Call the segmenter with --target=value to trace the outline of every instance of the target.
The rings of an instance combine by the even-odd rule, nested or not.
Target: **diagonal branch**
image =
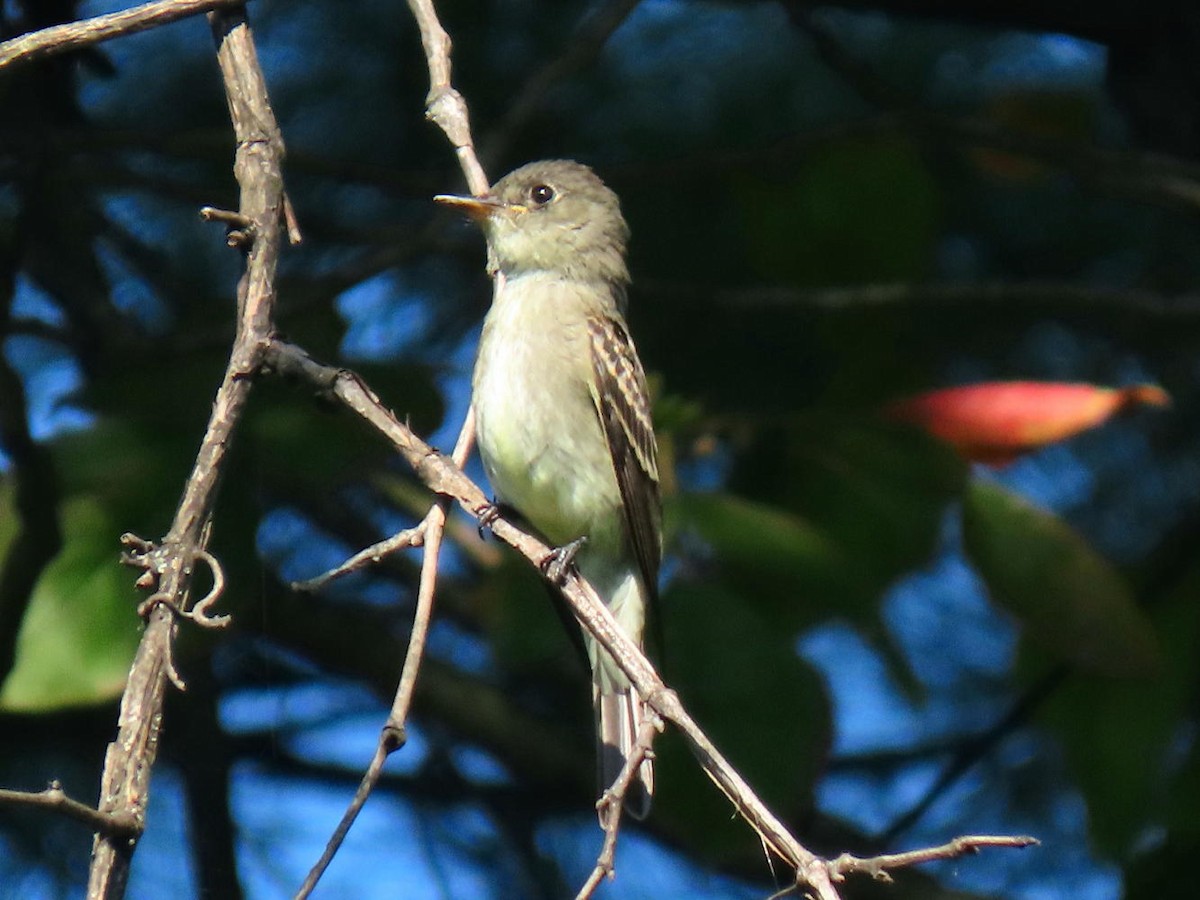
[[[283,198],[281,168],[282,146],[244,10],[211,14],[211,22],[238,147],[234,167],[241,190],[240,216],[248,223],[246,269],[238,287],[238,323],[236,340],[197,457],[170,529],[161,546],[146,555],[153,556],[157,587],[147,614],[148,623],[133,664],[121,704],[118,735],[106,754],[99,807],[102,813],[132,817],[139,835],[144,826],[151,768],[157,753],[166,683],[173,670],[170,656],[176,629],[176,611],[187,611],[192,574],[196,560],[205,558],[211,516],[223,463],[248,399],[271,329],[271,312],[275,298],[274,280],[282,232]],[[122,896],[136,839],[120,840],[98,834],[94,846],[88,893],[90,900]]]
[[[622,631],[590,585],[575,573],[569,573],[559,588],[579,621],[608,650],[654,712],[680,729],[704,770],[771,850],[794,870],[797,884],[807,885],[819,900],[835,900],[839,897],[833,883],[839,875],[833,865],[801,845],[756,795],[732,765],[720,753],[629,637]],[[475,516],[492,507],[483,493],[449,457],[431,448],[383,406],[376,395],[352,372],[320,365],[296,347],[274,340],[267,350],[268,364],[276,372],[309,382],[322,395],[346,406],[387,438],[433,492],[453,498],[467,511]],[[553,549],[500,516],[490,523],[493,534],[541,567]]]
[[[761,838],[766,846],[793,869],[797,884],[809,886],[818,900],[838,900],[834,884],[848,871],[862,871],[867,866],[823,859],[801,845],[761,801],[733,766],[724,758],[684,708],[678,696],[662,680],[646,657],[620,627],[591,586],[576,573],[569,573],[558,587],[579,621],[610,654],[657,715],[677,726],[704,770]],[[466,511],[478,517],[482,511],[494,509],[483,493],[451,458],[429,446],[383,406],[376,395],[352,372],[320,365],[299,349],[276,340],[266,350],[271,369],[309,383],[325,397],[346,406],[386,437],[433,492],[455,499]],[[915,853],[928,855],[921,859],[905,854],[884,858],[878,868],[890,868],[967,853],[980,846],[1028,846],[1032,838],[984,837],[960,839],[958,843]],[[540,568],[554,550],[501,516],[489,522],[493,533]]]
[[[423,655],[437,583],[440,548],[449,504],[446,497],[438,497],[420,524],[411,530],[414,539],[407,541],[398,536],[392,542],[394,546],[414,545],[418,531],[423,552],[414,621],[399,684],[373,756],[352,799],[318,861],[309,872],[296,895],[297,900],[309,896],[336,854],[381,776],[386,759],[406,742],[405,728]],[[418,25],[429,71],[430,87],[426,100],[426,116],[440,127],[452,144],[469,187],[476,194],[486,193],[489,183],[476,154],[466,102],[451,83],[450,38],[439,21],[432,0],[409,0],[409,7]],[[474,441],[474,412],[469,410],[456,442],[454,458],[461,466],[470,454]],[[494,276],[494,290],[498,293],[504,281],[497,272]]]
[[[184,18],[224,7],[242,6],[245,0],[157,0],[133,8],[74,22],[53,26],[13,38],[0,44],[0,68],[27,63],[48,56],[80,49],[113,38],[146,30]]]

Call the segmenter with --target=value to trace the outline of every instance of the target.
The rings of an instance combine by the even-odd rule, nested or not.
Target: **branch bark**
[[[0,44],[0,69],[30,62],[48,56],[80,49],[113,38],[146,30],[181,19],[220,8],[242,6],[246,0],[156,0],[133,8],[88,19],[54,26],[13,38]]]
[[[832,863],[804,847],[760,800],[734,767],[724,758],[635,644],[620,628],[592,587],[575,573],[569,573],[558,587],[580,623],[608,650],[648,704],[660,716],[680,730],[704,770],[771,851],[794,871],[796,885],[807,886],[818,900],[839,900],[835,884],[844,877],[844,871],[862,871],[844,857]],[[356,374],[317,363],[297,347],[274,340],[265,352],[271,370],[308,382],[318,393],[347,407],[387,438],[432,492],[454,499],[469,513],[477,517],[492,506],[483,491],[466,476],[454,460],[430,447],[392,414]],[[489,523],[494,534],[541,568],[554,550],[500,516]],[[1034,842],[1032,838],[987,837],[947,849],[938,848],[918,853],[966,853],[981,845],[1025,846]],[[905,855],[900,862],[889,857],[878,863],[879,870],[913,863]],[[299,896],[306,896],[316,882],[307,883]],[[382,764],[379,752],[371,765]]]
[[[171,651],[179,612],[187,613],[191,579],[196,561],[204,558],[222,465],[243,412],[271,332],[271,312],[275,297],[274,280],[280,246],[283,197],[281,166],[283,151],[244,10],[211,13],[210,17],[231,115],[238,142],[234,168],[241,191],[240,215],[251,225],[245,272],[238,286],[238,327],[233,349],[194,465],[170,529],[159,548],[151,554],[156,592],[148,603],[148,623],[133,664],[121,704],[118,735],[106,754],[99,809],[110,816],[129,816],[136,823],[138,835],[143,830],[151,770],[158,748],[166,681],[173,673]],[[95,839],[88,891],[89,900],[122,896],[137,839],[117,840],[100,833]]]
[[[41,792],[28,792],[0,789],[0,804],[17,808],[37,809],[55,812],[82,823],[95,831],[120,839],[128,840],[136,835],[138,826],[133,820],[104,813],[69,797],[58,782],[53,782]]]
[[[614,618],[588,583],[572,572],[559,587],[579,621],[608,650],[653,710],[681,731],[704,770],[758,834],[766,846],[795,871],[797,884],[809,886],[819,900],[835,900],[839,896],[834,886],[844,871],[861,871],[845,862],[829,862],[802,846],[759,799],[733,766],[724,758],[685,709],[678,696],[663,681],[643,654],[617,625]],[[270,368],[308,382],[327,398],[341,402],[386,437],[433,492],[454,498],[469,513],[476,516],[491,505],[481,489],[471,481],[451,459],[423,442],[382,405],[377,396],[352,372],[319,365],[298,348],[274,340],[267,351]],[[490,523],[494,534],[540,567],[553,549],[501,517]],[[1032,838],[980,838],[1005,846],[1027,846]],[[971,847],[956,845],[956,853],[970,852]],[[912,864],[898,862],[881,864],[883,868]]]

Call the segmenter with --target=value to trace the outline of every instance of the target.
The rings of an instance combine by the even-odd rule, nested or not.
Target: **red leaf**
[[[1116,389],[1086,384],[1043,382],[990,382],[931,391],[891,403],[885,409],[886,416],[915,425],[948,442],[969,460],[998,464],[1013,461],[1018,455],[1070,437],[1104,423],[1116,413],[1136,406],[1164,406],[1170,403],[1169,395],[1156,385],[1139,385]]]

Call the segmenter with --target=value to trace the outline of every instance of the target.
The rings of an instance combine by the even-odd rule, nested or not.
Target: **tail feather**
[[[631,754],[643,719],[643,702],[631,686],[615,692],[602,692],[598,686],[595,691],[598,747],[597,764],[600,794],[609,789],[619,776]],[[624,805],[625,811],[638,820],[643,819],[649,814],[654,787],[653,764],[647,757],[640,764],[625,796]]]

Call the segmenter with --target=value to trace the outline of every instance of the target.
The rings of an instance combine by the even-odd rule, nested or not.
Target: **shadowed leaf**
[[[964,541],[967,554],[987,584],[993,599],[1018,617],[1029,637],[1054,655],[1089,672],[1117,676],[1145,675],[1156,670],[1161,660],[1158,638],[1150,621],[1137,605],[1123,577],[1064,522],[995,484],[979,481],[972,484],[964,506]]]

